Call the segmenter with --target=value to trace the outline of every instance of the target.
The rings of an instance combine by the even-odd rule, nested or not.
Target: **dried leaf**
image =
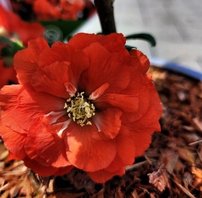
[[[5,191],[1,196],[1,198],[9,198],[9,191]],[[0,190],[0,192],[1,192],[1,191]]]
[[[122,193],[120,188],[116,191],[115,196],[117,198],[123,198],[124,197],[123,193]]]
[[[9,153],[6,149],[5,151],[3,151],[0,155],[0,161],[1,161],[7,158]]]
[[[16,197],[18,194],[20,190],[19,186],[15,186],[11,188],[9,192],[11,198],[12,197]]]
[[[202,145],[199,146],[199,151],[197,152],[200,160],[202,163]]]
[[[168,171],[171,175],[173,171],[176,166],[176,164],[178,160],[178,153],[170,149],[171,150],[165,149],[164,149],[161,156],[160,161],[165,167],[167,171]]]
[[[195,158],[194,153],[189,150],[190,149],[183,147],[185,148],[181,147],[178,147],[177,150],[180,157],[181,158],[186,161],[190,163],[190,164],[194,164],[195,160]]]
[[[168,182],[165,175],[164,174],[161,170],[157,170],[159,171],[155,171],[149,174],[148,173],[149,179],[149,183],[153,184],[160,192],[163,192],[164,191],[166,187]]]
[[[183,181],[185,188],[189,189],[187,188],[192,185],[193,179],[193,177],[191,173],[189,172],[185,172],[183,177]]]
[[[183,192],[189,197],[192,198],[196,198],[191,192],[180,184],[180,183],[175,180],[173,180],[174,182],[181,190]]]
[[[198,168],[193,166],[191,171],[192,171],[193,174],[198,178],[202,180],[202,169]]]
[[[91,197],[93,198],[105,198],[104,195],[104,189],[101,190],[96,194]]]
[[[139,198],[138,194],[137,194],[136,190],[134,190],[131,195],[132,197],[133,198]]]
[[[197,128],[201,131],[202,131],[202,121],[198,120],[200,119],[196,117],[197,118],[193,118],[193,121]]]

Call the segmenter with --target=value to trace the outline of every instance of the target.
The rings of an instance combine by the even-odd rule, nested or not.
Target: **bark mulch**
[[[126,174],[122,177],[116,176],[104,184],[97,184],[90,180],[86,174],[79,170],[75,169],[69,174],[62,177],[48,178],[41,178],[34,174],[24,166],[22,161],[7,161],[8,152],[1,141],[0,146],[0,198],[20,198],[24,197],[29,198],[33,197],[42,198],[83,198],[87,197],[98,198],[120,198],[124,197],[129,198],[179,198],[194,197],[198,198],[202,197],[202,82],[168,71],[153,68],[149,71],[152,73],[154,82],[159,93],[163,104],[163,114],[160,121],[162,128],[162,133],[153,133],[152,142],[150,146],[143,156],[136,158],[133,166],[127,167]]]

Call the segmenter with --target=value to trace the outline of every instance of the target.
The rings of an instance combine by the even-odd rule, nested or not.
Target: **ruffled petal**
[[[104,134],[107,138],[114,139],[118,134],[121,127],[121,118],[122,112],[120,110],[111,108],[97,114],[95,117],[94,122],[96,126],[98,129],[98,131],[104,133]]]
[[[96,182],[100,183],[104,183],[105,182],[114,176],[122,176],[125,172],[125,170],[126,166],[131,164],[134,162],[135,150],[135,146],[133,141],[133,137],[132,139],[130,133],[126,128],[122,128],[122,133],[121,133],[116,137],[117,147],[117,154],[116,156],[109,166],[102,170],[101,170],[94,172],[88,172],[89,176]]]
[[[14,57],[14,66],[16,70],[18,79],[21,84],[31,86],[30,83],[30,79],[32,79],[32,75],[36,72],[38,68],[37,63],[38,65],[38,60],[39,56],[42,52],[44,50],[50,47],[48,46],[47,42],[44,39],[40,38],[39,38],[29,42],[28,47],[28,48],[21,50],[16,53]]]
[[[124,167],[133,163],[134,161],[134,157],[136,153],[136,144],[134,142],[132,135],[129,130],[125,127],[122,127],[121,131],[117,137],[116,136],[117,153],[118,158],[121,160],[124,165]]]
[[[39,117],[45,113],[47,113],[53,111],[63,110],[64,105],[64,101],[52,96],[45,94],[36,94],[35,92],[31,92],[31,90],[29,93],[25,90],[23,86],[19,85],[13,85],[11,86],[5,86],[1,89],[0,94],[1,119],[1,124],[19,133],[22,133],[27,134],[32,126],[33,125],[39,121]]]
[[[92,43],[97,42],[104,46],[105,46],[106,49],[111,52],[117,52],[124,49],[122,48],[125,48],[125,44],[126,40],[122,34],[115,34],[113,33],[108,35],[102,36],[104,35],[89,34],[83,33],[79,33],[74,36],[74,37],[70,39],[69,44],[70,45],[74,47],[76,49],[83,49],[90,45]]]
[[[60,42],[56,42],[58,43],[54,43],[51,48],[45,49],[41,54],[39,58],[39,66],[42,67],[52,64],[55,62],[68,62],[69,64],[69,73],[72,75],[69,75],[70,79],[70,82],[75,86],[77,86],[79,81],[80,76],[84,70],[85,71],[88,68],[89,62],[88,58],[86,56],[83,51],[77,50],[76,50],[67,44]]]
[[[122,59],[123,53],[114,54],[109,52],[99,43],[94,43],[86,47],[84,51],[90,62],[88,69],[83,74],[81,77],[80,84],[82,86],[83,90],[85,90],[90,94],[98,88],[104,84],[107,83],[110,85],[108,90],[106,91],[120,91],[128,86],[132,77],[132,76],[131,72],[132,68],[127,66],[123,67],[124,62],[125,58],[123,57]],[[128,57],[129,59],[129,54]]]
[[[58,175],[62,175],[66,174],[70,172],[72,168],[72,166],[69,166],[58,168],[50,166],[45,166],[36,161],[32,159],[29,159],[28,157],[24,159],[24,162],[26,166],[30,168],[36,173],[40,176],[48,176],[53,175],[57,176]]]
[[[105,83],[91,93],[89,97],[90,100],[95,100],[100,97],[100,96],[104,94],[104,93],[109,87],[109,83]]]
[[[125,169],[126,166],[129,165],[133,164],[136,154],[136,146],[133,138],[130,131],[125,127],[123,127],[122,126],[121,131],[119,134],[116,138],[117,153],[116,156],[110,165],[106,168],[105,167],[105,171],[116,174],[116,171],[118,171],[122,169]]]
[[[107,83],[106,78],[107,78],[106,75],[109,75],[113,69],[114,68],[109,67],[109,65],[110,53],[103,47],[98,43],[94,43],[85,49],[85,53],[86,53],[90,61],[90,64],[86,72],[84,73],[83,74],[80,84],[81,88],[86,91],[90,94],[96,89],[105,83]]]
[[[33,73],[31,78],[29,82],[34,89],[35,91],[40,92],[47,93],[57,97],[60,97],[65,99],[69,97],[69,94],[66,92],[65,83],[70,82],[70,76],[71,74],[69,70],[69,62],[54,62],[54,63],[42,68],[42,69],[39,70],[39,69]]]
[[[132,88],[127,92],[138,92],[138,98],[139,102],[138,107],[135,113],[130,112],[124,115],[123,119],[123,123],[132,123],[137,121],[144,117],[146,113],[150,114],[150,119],[148,119],[148,121],[157,122],[162,112],[162,108],[160,100],[158,95],[152,82],[146,76],[141,80],[142,82],[141,87],[139,82],[137,82],[137,85],[138,89],[134,88]],[[152,116],[152,113],[150,113],[151,110],[154,114],[153,118]],[[135,88],[135,84],[134,82],[134,86]],[[150,123],[146,124],[149,125]]]
[[[24,162],[27,167],[29,167],[29,168],[40,176],[58,176],[62,175],[67,174],[71,171],[73,167],[71,166],[62,167],[58,168],[51,166],[45,166],[36,161],[32,159],[29,159],[28,157],[24,159]]]
[[[119,94],[113,93],[108,93],[99,98],[98,99],[96,102],[99,106],[103,107],[110,106],[108,105],[119,108],[123,111],[126,112],[136,112],[138,109],[139,105],[139,101],[138,96],[134,95]],[[136,94],[135,92],[134,94]]]
[[[125,169],[121,168],[122,169],[115,171],[117,172],[109,172],[105,170],[102,170],[94,172],[88,172],[88,174],[95,182],[99,183],[103,183],[110,179],[111,178],[116,175],[118,176],[122,176],[125,172]]]
[[[95,126],[87,126],[81,127],[73,123],[70,127],[69,125],[67,140],[67,144],[69,148],[67,152],[67,157],[70,163],[76,167],[81,169],[85,171],[96,171],[104,168],[108,166],[113,160],[116,154],[116,149],[115,142],[106,140],[99,137],[99,133],[96,128]]]
[[[132,133],[132,138],[134,141],[135,146],[136,150],[136,156],[142,155],[144,151],[148,148],[151,141],[151,137],[154,132],[156,131],[160,131],[160,127],[159,120],[162,110],[160,104],[157,103],[158,99],[157,102],[154,98],[154,100],[152,100],[150,105],[146,113],[138,120],[137,121],[130,124],[129,128]],[[135,128],[133,127],[136,126]]]
[[[134,142],[136,150],[136,156],[141,155],[142,155],[145,150],[149,145],[151,141],[151,137],[154,132],[156,131],[160,131],[160,127],[159,120],[160,117],[162,112],[162,108],[161,106],[159,97],[154,89],[154,87],[151,82],[148,84],[149,85],[142,90],[145,90],[140,92],[140,98],[144,98],[140,101],[139,107],[135,114],[132,113],[124,114],[122,121],[127,127],[131,132],[132,137],[131,138]]]
[[[64,167],[70,165],[66,157],[66,150],[64,140],[60,138],[55,135],[57,133],[53,130],[56,128],[49,126],[47,126],[41,122],[36,126],[33,126],[28,135],[27,138],[25,146],[25,150],[29,158],[33,159],[43,165],[46,166],[50,165],[54,167]]]
[[[141,51],[137,50],[131,50],[130,53],[131,54],[133,59],[131,59],[132,61],[132,65],[136,65],[136,68],[138,65],[139,70],[142,71],[143,75],[144,74],[148,71],[150,64],[149,60]]]
[[[38,56],[34,51],[33,49],[28,48],[26,49],[18,52],[15,56],[14,60],[14,64],[18,74],[17,76],[18,78],[20,83],[22,84],[27,88],[32,88],[36,91],[38,92],[42,92],[46,93],[59,97],[67,98],[68,97],[68,93],[66,91],[64,84],[70,81],[70,76],[71,74],[69,70],[69,62],[55,62],[49,65],[42,68],[40,68],[37,62],[38,60]],[[30,59],[33,58],[33,60]]]
[[[37,38],[28,42],[28,48],[32,49],[37,55],[40,55],[43,50],[49,48],[49,46],[47,42],[44,38],[39,38],[41,37]]]
[[[151,138],[153,133],[154,133],[154,129],[150,128],[147,128],[143,129],[139,131],[130,131],[134,134],[133,135],[131,139],[133,139],[136,150],[135,151],[135,156],[139,156],[143,155],[146,149],[150,147],[149,146],[151,142]]]
[[[65,62],[57,62],[52,64],[45,67],[40,67],[39,64],[39,58],[42,52],[49,49],[49,48],[46,41],[42,39],[37,39],[30,42],[27,48],[16,53],[15,57],[14,58],[14,65],[17,72],[17,75],[19,82],[28,88],[32,87],[35,91],[48,93],[56,96],[60,96],[64,97],[68,95],[65,90],[64,83],[66,83],[69,79],[68,67],[69,63]],[[50,57],[51,56],[46,56],[46,58]]]
[[[71,166],[62,167],[58,168],[56,172],[53,174],[56,175],[63,176],[64,174],[68,174],[74,167],[70,165]]]
[[[28,157],[24,159],[24,162],[26,166],[32,169],[32,171],[33,171],[39,175],[42,176],[47,176],[54,175],[58,170],[58,168],[53,167],[49,166],[45,166],[41,164],[34,160],[30,159]]]
[[[7,127],[3,126],[0,123],[0,137],[2,137],[5,145],[12,154],[13,159],[23,159],[26,155],[24,150],[24,146],[26,138],[26,135],[22,134],[12,130]]]
[[[76,51],[66,44],[60,43],[54,44],[51,48],[44,46],[44,50],[40,48],[40,45],[48,44],[43,40],[35,40],[29,43],[29,47],[16,53],[14,60],[14,64],[17,71],[18,75],[19,82],[27,88],[33,88],[35,91],[47,93],[55,96],[64,98],[68,98],[68,94],[65,88],[65,84],[71,83],[77,88],[80,76],[88,66],[89,62],[87,58],[84,53],[80,51]],[[39,44],[39,48],[40,54],[36,52],[37,48],[36,45]]]

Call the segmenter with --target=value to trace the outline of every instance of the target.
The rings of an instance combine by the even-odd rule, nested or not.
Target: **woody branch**
[[[114,0],[94,0],[95,5],[97,10],[101,25],[103,35],[104,34],[109,34],[115,32],[116,32],[116,30],[113,7]]]

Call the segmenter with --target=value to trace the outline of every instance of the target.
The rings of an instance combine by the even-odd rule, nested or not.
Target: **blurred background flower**
[[[29,0],[0,0],[0,62],[1,60],[0,68],[1,66],[0,87],[6,84],[17,83],[14,70],[12,67],[12,59],[17,50],[18,51],[28,44],[28,41],[34,39],[38,37],[45,37],[50,45],[58,40],[62,41],[66,40],[73,31],[77,28],[94,12],[94,8],[93,4],[89,1],[83,0],[42,0],[44,1],[36,0],[37,1]]]

